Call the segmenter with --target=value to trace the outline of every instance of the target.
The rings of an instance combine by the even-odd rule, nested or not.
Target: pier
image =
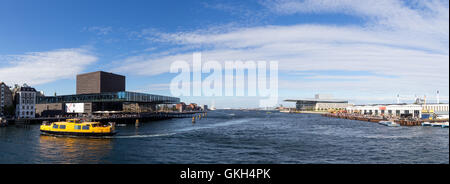
[[[385,117],[377,116],[371,116],[355,114],[343,113],[328,113],[326,114],[321,115],[327,117],[346,119],[362,121],[377,123],[381,121],[393,121],[398,124],[402,126],[421,126],[423,122],[428,122],[432,123],[441,122],[447,122],[450,120],[446,119],[436,119],[432,120],[422,119],[407,119],[401,118],[393,119],[389,119]]]
[[[24,124],[41,124],[44,122],[51,122],[64,121],[67,119],[71,119],[76,118],[85,120],[98,122],[105,123],[113,122],[119,124],[135,124],[136,121],[140,122],[144,122],[164,120],[175,118],[190,118],[194,115],[201,113],[205,113],[202,111],[192,111],[188,112],[157,112],[151,113],[129,114],[117,114],[105,116],[99,116],[77,117],[70,116],[58,117],[44,117],[24,119],[9,119],[7,124],[19,124],[17,125]]]

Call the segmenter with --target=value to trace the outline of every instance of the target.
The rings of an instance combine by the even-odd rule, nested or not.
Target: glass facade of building
[[[157,95],[141,93],[133,92],[121,91],[123,92],[102,93],[96,94],[85,94],[73,95],[51,96],[45,96],[37,97],[37,104],[60,103],[79,103],[100,102],[139,102],[161,104],[173,104],[181,102],[179,98],[166,96]]]

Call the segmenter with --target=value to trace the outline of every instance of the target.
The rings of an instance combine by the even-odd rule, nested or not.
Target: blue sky
[[[391,103],[399,93],[404,101],[412,100],[415,95],[421,96],[426,95],[433,101],[435,90],[441,90],[441,99],[448,102],[449,54],[449,2],[444,0],[412,1],[393,0],[369,1],[349,0],[342,1],[320,0],[256,0],[242,1],[198,0],[194,1],[158,0],[151,1],[141,0],[122,1],[118,0],[1,0],[0,5],[0,80],[9,84],[25,82],[48,94],[73,94],[75,90],[75,74],[100,70],[116,72],[127,76],[127,90],[169,95],[168,85],[175,74],[169,74],[170,63],[177,59],[192,60],[192,52],[202,52],[204,60],[216,60],[221,62],[229,60],[279,60],[279,89],[280,103],[287,98],[310,98],[316,93],[333,94],[336,98],[347,99],[354,103]],[[217,107],[258,107],[258,99],[247,97],[181,97],[183,101],[210,105],[214,100]]]

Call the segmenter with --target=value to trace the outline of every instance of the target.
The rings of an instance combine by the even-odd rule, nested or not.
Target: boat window
[[[57,129],[59,127],[57,126],[59,125],[55,124],[54,123],[53,128]]]
[[[58,128],[62,129],[66,129],[66,125],[60,125],[60,127]]]
[[[81,126],[80,125],[76,125],[75,124],[74,129],[79,130],[81,129]]]
[[[89,126],[83,126],[82,129],[85,130],[89,130]]]

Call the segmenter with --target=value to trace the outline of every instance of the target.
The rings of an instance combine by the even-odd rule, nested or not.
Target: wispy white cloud
[[[177,53],[169,52],[162,54],[142,55],[126,58],[122,65],[114,69],[123,72],[131,72],[141,75],[156,75],[169,72],[170,63],[179,60],[192,61],[192,54],[186,50],[202,51],[204,61],[213,60],[222,62],[232,60],[275,60],[280,62],[279,69],[284,73],[298,72],[338,70],[353,71],[366,71],[379,77],[373,77],[367,76],[354,81],[346,80],[341,82],[331,81],[316,81],[302,82],[297,78],[290,78],[281,82],[280,88],[293,89],[297,86],[302,90],[333,88],[337,90],[352,89],[363,90],[368,92],[391,93],[395,90],[410,91],[421,91],[440,89],[441,93],[448,96],[449,70],[449,11],[448,2],[436,0],[422,1],[409,1],[408,5],[404,1],[396,0],[367,1],[351,0],[338,1],[326,0],[306,0],[302,1],[283,0],[279,1],[262,1],[270,10],[278,14],[313,13],[319,14],[329,12],[350,14],[355,16],[362,17],[367,21],[365,25],[339,26],[305,24],[285,26],[265,26],[228,29],[224,31],[207,31],[201,30],[189,32],[167,33],[153,33],[154,41],[166,42],[188,49]]]
[[[261,3],[274,12],[282,14],[309,13],[342,13],[361,17],[371,20],[367,23],[374,26],[381,25],[383,29],[387,28],[420,31],[428,33],[434,33],[444,35],[448,35],[448,5],[449,7],[448,1],[442,0],[411,0],[409,1],[395,0],[317,0],[266,0]]]
[[[97,61],[97,57],[87,49],[81,48],[76,48],[74,49],[62,49],[44,52],[36,52],[26,53],[22,55],[13,55],[1,57],[3,61],[0,61],[0,63],[9,63],[4,65],[0,66],[0,81],[4,81],[10,85],[15,84],[21,84],[26,83],[32,85],[44,84],[61,79],[71,79],[77,74],[81,72],[89,65]]]

